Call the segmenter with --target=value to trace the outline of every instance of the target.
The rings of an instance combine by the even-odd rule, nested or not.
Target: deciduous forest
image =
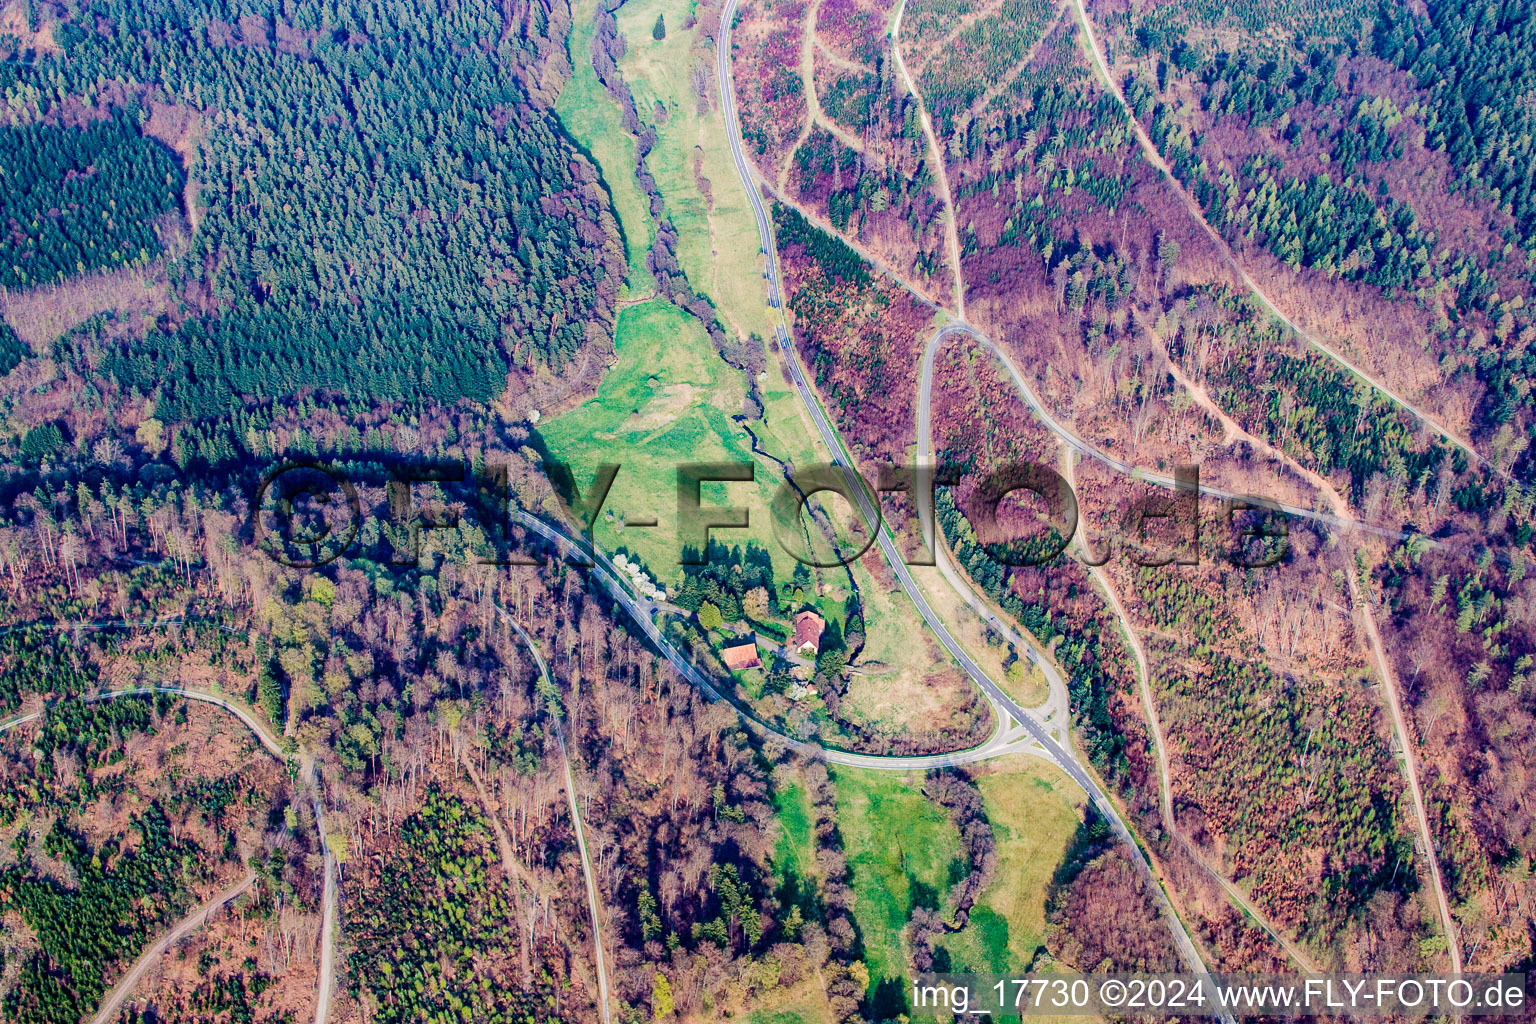
[[[41,0],[0,8],[0,953],[0,1017],[26,1024],[89,1020],[106,1004],[124,1024],[308,1021],[328,989],[331,1021],[884,1023],[909,1019],[912,970],[1173,970],[1172,921],[1215,968],[1524,971],[1534,963],[1536,643],[1531,440],[1536,438],[1536,198],[1530,176],[1534,17],[1513,0],[1432,0],[1416,5],[908,0],[823,0],[743,0],[727,54],[746,157],[774,239],[761,254],[715,82],[720,3],[185,0]],[[561,438],[622,462],[626,436],[702,459],[726,450],[778,483],[825,453],[805,398],[819,403],[865,476],[911,461],[920,421],[957,479],[938,488],[936,537],[960,584],[923,565],[918,586],[1013,701],[1033,702],[1136,835],[1133,849],[1074,781],[1023,749],[956,769],[827,767],[817,745],[891,758],[989,744],[1004,710],[962,673],[877,552],[850,566],[806,566],[767,547],[766,519],[688,549],[689,565],[660,565],[634,507],[584,517]],[[978,480],[1019,459],[1059,469],[1079,502],[1075,543],[1037,566],[999,559],[1054,535],[1019,496],[987,523]],[[349,480],[344,499],[262,503],[263,474],[287,460],[320,461]],[[347,539],[336,559],[287,565],[269,535],[294,524]],[[849,509],[816,502],[795,529],[836,549]],[[882,505],[901,551],[923,548],[910,494]],[[1194,463],[1208,492],[1173,501],[1148,479]],[[1250,541],[1273,565],[1230,560],[1237,523],[1290,526]],[[620,539],[597,561],[577,550],[601,528]],[[715,483],[707,504],[740,506],[738,483]],[[1230,495],[1260,495],[1289,512],[1234,508]],[[918,386],[929,339],[937,339],[931,397]],[[573,538],[557,547],[527,517]]]

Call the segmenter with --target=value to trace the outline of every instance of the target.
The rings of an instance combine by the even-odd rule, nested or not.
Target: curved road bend
[[[1111,824],[1118,837],[1131,847],[1135,861],[1147,875],[1184,961],[1197,973],[1207,973],[1193,941],[1118,809],[1068,748],[1057,742],[1043,726],[1007,695],[963,650],[923,595],[885,527],[873,505],[833,427],[822,410],[802,370],[782,312],[781,280],[774,240],[760,194],[755,188],[744,156],[729,67],[730,39],[737,0],[725,0],[716,50],[716,72],[727,136],[739,177],[751,203],[768,263],[770,303],[778,313],[775,333],[794,384],[832,457],[843,469],[867,523],[873,525],[885,561],[926,623],[970,678],[1032,736],[1049,757],[1085,791],[1096,808]]]
[[[306,759],[301,769],[305,785],[309,789],[324,863],[322,906],[322,940],[316,1008],[316,1024],[325,1024],[334,986],[334,936],[337,914],[337,894],[335,860],[325,836],[323,803],[312,761]],[[276,739],[252,716],[239,706],[209,693],[172,686],[144,686],[126,688],[84,696],[83,700],[94,702],[129,696],[151,695],[163,693],[211,704],[231,713],[249,729],[267,751],[283,763],[286,757]],[[40,711],[13,718],[0,724],[0,733],[39,718],[45,713]],[[61,624],[47,628],[72,629],[81,624]]]
[[[775,737],[802,755],[837,765],[873,770],[894,771],[917,771],[953,767],[1014,753],[1030,753],[1050,757],[1032,737],[1007,723],[1015,712],[986,694],[1000,725],[986,742],[966,750],[940,754],[903,756],[873,755],[833,749],[799,740],[776,731],[720,690],[705,674],[698,670],[656,626],[653,616],[657,606],[649,600],[635,597],[621,582],[606,555],[572,539],[544,521],[522,510],[513,510],[513,520],[548,540],[561,554],[574,556],[592,564],[586,567],[600,582],[646,637],[678,673],[703,692],[707,698],[729,704],[748,727],[760,735]]]

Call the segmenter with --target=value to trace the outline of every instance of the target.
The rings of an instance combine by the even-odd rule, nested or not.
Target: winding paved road
[[[605,554],[575,540],[543,520],[519,509],[513,512],[514,521],[541,536],[566,557],[578,560],[599,582],[673,668],[710,699],[730,704],[747,727],[761,735],[774,737],[805,756],[843,766],[882,771],[918,771],[959,766],[1013,753],[1033,753],[1054,760],[1028,731],[1010,723],[1016,713],[1029,719],[1029,714],[1003,695],[1006,704],[997,700],[993,692],[986,693],[1000,726],[987,741],[975,747],[950,753],[906,756],[871,755],[824,747],[787,736],[758,719],[753,712],[726,694],[665,636],[655,623],[656,603],[636,596],[620,580],[620,576]],[[1044,733],[1044,728],[1031,718],[1029,724]]]
[[[1096,809],[1110,822],[1117,836],[1131,848],[1133,858],[1148,878],[1183,959],[1194,972],[1204,975],[1207,971],[1191,937],[1120,812],[1068,747],[1057,742],[1045,727],[997,686],[954,639],[912,576],[839,437],[819,403],[801,367],[782,310],[781,278],[775,243],[768,218],[744,155],[729,66],[730,38],[737,0],[725,0],[716,50],[716,71],[727,135],[739,177],[753,208],[767,262],[770,303],[778,315],[774,330],[790,377],[833,460],[842,468],[847,483],[889,567],[923,619],[949,653],[995,705],[1003,708],[1016,724],[1032,736],[1037,746],[1086,792]],[[875,767],[890,767],[889,762],[897,759],[871,758]],[[962,763],[957,755],[940,755],[948,763]]]

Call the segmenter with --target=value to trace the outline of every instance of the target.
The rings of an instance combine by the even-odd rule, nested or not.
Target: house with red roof
[[[825,619],[812,610],[805,610],[798,613],[794,618],[795,631],[791,646],[803,656],[815,657],[819,651],[820,640],[825,628]]]
[[[723,648],[720,652],[721,657],[726,666],[733,671],[740,671],[761,666],[761,661],[757,647],[755,636],[749,636],[746,642]]]

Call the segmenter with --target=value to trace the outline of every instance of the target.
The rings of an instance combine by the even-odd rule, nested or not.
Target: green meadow
[[[666,213],[679,232],[678,258],[694,287],[714,298],[726,323],[743,334],[755,332],[766,338],[771,333],[763,271],[765,265],[755,221],[730,155],[724,122],[713,98],[715,67],[713,43],[697,24],[684,28],[698,14],[695,0],[630,0],[614,13],[628,46],[619,68],[633,91],[640,117],[657,129],[657,145],[646,161],[666,201]],[[658,15],[664,16],[667,32],[663,40],[652,39],[652,30]],[[711,98],[702,111],[696,84],[702,82]]]
[[[921,904],[936,908],[964,865],[958,832],[944,810],[920,793],[921,778],[918,774],[865,771],[838,767],[835,772],[838,795],[838,818],[855,897],[854,913],[864,945],[864,960],[869,970],[872,998],[876,1004],[888,1004],[904,991],[909,972],[909,955],[902,933],[912,910]]]
[[[910,953],[902,932],[914,908],[927,905],[949,918],[953,909],[944,903],[948,890],[967,870],[956,829],[945,810],[920,793],[920,775],[837,768],[838,818],[855,894],[855,911],[871,981],[871,999],[878,1012],[890,1015],[905,1011],[905,991],[897,986],[910,976]],[[941,938],[938,950],[949,957],[951,971],[1002,972],[1026,969],[1045,937],[1045,892],[1080,820],[1082,795],[1057,768],[1034,759],[1022,759],[976,778],[997,843],[997,871],[972,912],[967,928]]]
[[[774,804],[781,831],[771,859],[776,874],[781,882],[793,877],[808,879],[816,872],[816,850],[813,826],[813,813],[808,793],[802,785],[794,783],[778,788],[774,794]]]
[[[677,469],[680,464],[702,462],[756,463],[754,482],[706,483],[700,491],[704,504],[748,508],[750,528],[714,530],[712,536],[726,544],[759,543],[774,552],[776,573],[787,580],[795,563],[774,541],[769,518],[770,504],[782,478],[774,463],[753,456],[750,437],[731,417],[740,413],[745,392],[740,373],[721,360],[698,321],[664,299],[653,299],[621,309],[616,323],[616,362],[604,376],[597,394],[580,406],[537,426],[549,455],[568,464],[578,486],[585,491],[599,465],[616,462],[621,466],[594,530],[594,539],[606,551],[625,547],[643,560],[665,585],[675,583],[680,547],[677,525]],[[659,524],[651,527],[627,526],[628,522],[652,519]]]
[[[596,0],[578,0],[573,9],[573,23],[567,46],[574,73],[557,100],[555,112],[575,140],[593,158],[610,193],[626,245],[629,292],[643,294],[654,289],[654,281],[643,261],[655,235],[645,198],[634,175],[636,147],[632,138],[622,129],[619,109],[597,78],[591,60]]]
[[[1081,818],[1082,793],[1058,768],[1033,757],[977,779],[998,850],[996,875],[974,909],[968,926],[958,933],[945,936],[940,945],[949,952],[954,972],[1001,973],[1026,969],[1045,937],[1045,900],[1047,885],[1062,859]]]

